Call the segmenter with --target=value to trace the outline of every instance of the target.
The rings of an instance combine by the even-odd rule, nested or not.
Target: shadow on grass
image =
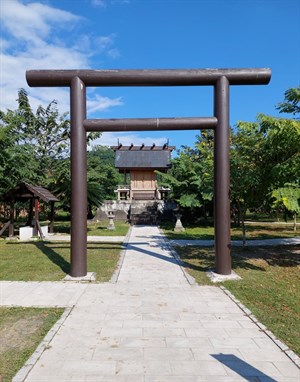
[[[87,230],[87,232],[98,230],[101,231],[107,231],[107,227],[103,226],[93,226],[89,227],[88,225]]]
[[[196,247],[189,247],[186,251],[186,248],[178,247],[177,246],[176,250],[180,257],[183,263],[184,267],[197,271],[202,272],[206,272],[211,269],[215,267],[215,257],[213,249],[202,248]],[[233,268],[237,268],[237,267],[245,269],[257,270],[262,271],[266,270],[262,267],[257,266],[248,262],[248,258],[244,257],[237,260],[233,255]]]
[[[269,266],[290,267],[294,267],[300,264],[300,245],[286,245],[284,246],[251,247],[241,248],[235,248],[232,253],[233,260],[237,262],[239,267],[241,262],[248,262],[252,260],[264,260]]]
[[[70,248],[70,247],[69,243],[64,246],[58,247],[54,244],[51,244],[51,245],[46,242],[27,242],[17,243],[13,242],[9,243],[8,241],[7,245],[16,245],[16,244],[21,246],[32,245],[34,246],[41,252],[53,263],[59,267],[64,273],[68,274],[70,270],[70,262],[66,261],[64,257],[54,250],[52,247],[60,249],[66,249]]]
[[[60,222],[58,223],[54,223],[54,231],[55,233],[66,234],[70,234],[70,230],[71,230],[69,222]]]
[[[64,273],[69,274],[70,270],[70,263],[63,258],[65,257],[62,256],[57,252],[49,245],[44,243],[33,243],[43,254],[47,256],[49,260],[60,268]],[[65,249],[68,247],[61,247]],[[59,248],[57,247],[55,246],[55,248]]]
[[[233,248],[232,255],[233,269],[241,268],[240,269],[260,271],[264,272],[266,271],[265,267],[253,263],[252,260],[264,260],[269,266],[290,267],[297,267],[300,263],[300,247],[296,245],[289,246],[259,247]],[[215,257],[213,248],[189,247],[176,247],[176,250],[180,257],[186,268],[201,272],[205,272],[214,267]]]
[[[214,223],[208,221],[197,225],[188,223],[182,225],[186,228],[186,232],[177,233],[173,231],[174,229],[175,223],[167,222],[163,222],[159,225],[162,229],[168,231],[164,234],[170,239],[175,240],[187,239],[192,240],[214,240]],[[258,240],[279,238],[288,237],[293,237],[297,235],[291,227],[280,225],[267,225],[263,223],[259,223],[255,224],[246,224],[246,240],[253,240],[258,239]],[[231,240],[242,240],[242,226],[239,227],[231,223]]]

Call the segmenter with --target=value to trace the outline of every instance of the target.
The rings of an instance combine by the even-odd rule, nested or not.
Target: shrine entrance
[[[218,69],[130,70],[30,70],[25,73],[28,85],[34,87],[70,87],[71,109],[71,176],[72,180],[71,215],[71,267],[70,276],[75,277],[81,277],[87,275],[87,215],[86,132],[99,131],[104,132],[160,130],[189,130],[214,129],[214,195],[215,249],[215,272],[224,275],[231,274],[230,202],[229,197],[230,175],[229,150],[229,89],[231,85],[249,85],[268,84],[271,77],[271,70],[267,68],[248,68],[244,69]],[[208,117],[180,118],[115,119],[86,119],[86,90],[88,86],[115,87],[120,86],[214,86],[214,116]]]

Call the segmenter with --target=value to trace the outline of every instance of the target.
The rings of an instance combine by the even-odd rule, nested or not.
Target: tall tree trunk
[[[242,221],[242,236],[243,248],[246,244],[246,228],[245,224],[246,212],[246,208],[245,206],[241,209]]]
[[[240,202],[238,202],[237,205],[237,226],[240,227],[241,225],[241,209]]]
[[[293,218],[293,229],[296,233],[297,225],[297,217],[296,213],[294,213]]]

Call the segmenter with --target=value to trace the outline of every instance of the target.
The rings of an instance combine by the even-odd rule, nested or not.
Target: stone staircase
[[[148,200],[147,201],[135,200],[133,201],[132,201],[130,210],[129,214],[129,218],[131,225],[155,225],[157,224],[158,214],[157,202]]]

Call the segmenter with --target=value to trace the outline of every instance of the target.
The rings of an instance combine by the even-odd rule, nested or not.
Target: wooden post
[[[30,201],[29,208],[28,219],[26,225],[31,226],[32,226],[33,215],[34,199],[35,198],[31,198]]]
[[[34,198],[34,223],[33,232],[33,236],[38,236],[38,230],[39,212],[39,200],[38,198]]]
[[[14,235],[14,200],[12,200],[10,206],[10,216],[9,233],[9,237],[13,237]]]
[[[52,234],[54,231],[54,213],[55,215],[54,206],[54,202],[52,201],[50,205],[51,208],[50,215],[49,232],[50,233]]]

